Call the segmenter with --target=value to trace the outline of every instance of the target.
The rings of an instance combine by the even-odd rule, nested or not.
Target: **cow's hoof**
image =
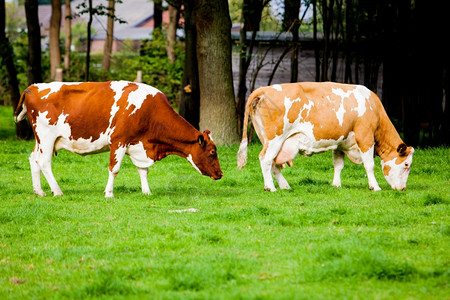
[[[277,190],[275,188],[265,187],[264,190],[267,191],[274,192]]]
[[[376,186],[377,187],[374,187],[370,186],[369,189],[373,191],[381,191],[381,188]]]
[[[38,190],[34,190],[34,194],[39,195],[37,196],[45,197],[46,195],[46,193],[42,190],[36,191]]]
[[[112,192],[106,192],[105,190],[105,198],[114,198],[114,196]]]
[[[289,190],[291,187],[290,188],[289,184],[284,185],[280,186],[280,190]]]

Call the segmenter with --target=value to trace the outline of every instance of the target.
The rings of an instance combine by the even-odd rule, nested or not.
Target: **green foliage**
[[[139,58],[125,58],[122,62],[122,74],[126,77],[136,76],[137,70],[142,70],[143,74],[143,82],[151,85],[157,88],[167,95],[172,104],[175,104],[181,92],[181,86],[183,74],[184,62],[184,49],[181,44],[176,44],[175,50],[176,60],[173,65],[167,57],[166,42],[166,37],[163,31],[157,29],[153,32],[152,39],[145,41],[141,48]]]
[[[213,181],[195,171],[186,160],[176,156],[170,156],[149,168],[149,182],[153,196],[141,195],[139,175],[129,159],[124,159],[121,170],[116,179],[114,199],[105,199],[102,193],[107,181],[109,152],[84,157],[62,150],[53,159],[53,171],[65,195],[61,197],[40,197],[32,195],[31,178],[28,159],[35,143],[4,139],[14,132],[10,108],[0,107],[0,172],[2,176],[0,185],[0,299],[53,298],[96,299],[100,298],[209,299],[447,299],[449,293],[450,211],[449,206],[450,148],[417,149],[406,192],[392,191],[384,179],[378,161],[375,174],[383,190],[379,192],[368,191],[364,167],[347,162],[342,174],[343,188],[331,187],[333,174],[331,153],[316,155],[310,158],[299,157],[294,160],[294,167],[282,171],[291,185],[291,191],[264,192],[258,157],[261,145],[250,145],[248,164],[242,171],[236,168],[237,145],[217,148],[225,178]],[[198,212],[173,212],[194,207]],[[42,179],[45,192],[50,192],[47,183]]]

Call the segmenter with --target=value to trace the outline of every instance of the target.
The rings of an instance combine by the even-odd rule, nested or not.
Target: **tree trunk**
[[[18,83],[17,75],[17,71],[14,64],[14,54],[11,46],[7,37],[5,33],[5,0],[0,0],[0,51],[2,59],[2,63],[5,67],[7,75],[8,81],[8,87],[13,108],[13,113],[17,107],[20,97],[20,93]],[[33,136],[33,132],[28,122],[25,120],[19,123],[16,123],[16,135],[18,139],[31,139]]]
[[[238,84],[237,101],[238,131],[242,129],[242,124],[244,116],[245,107],[247,91],[248,91],[246,83],[247,79],[247,73],[252,59],[253,49],[255,45],[257,30],[258,32],[260,24],[263,8],[270,2],[266,0],[244,0],[242,10],[242,20],[241,18],[242,26],[240,32],[240,46],[239,75]],[[247,32],[252,31],[252,35],[250,41],[247,40]]]
[[[336,21],[334,24],[334,30],[333,47],[332,62],[331,81],[336,81],[337,75],[337,69],[339,61],[339,54],[340,46],[339,48],[340,40],[339,42],[340,37],[342,17],[342,12],[343,0],[336,0]]]
[[[28,43],[28,53],[27,76],[29,85],[43,82],[42,72],[41,53],[41,40],[40,27],[38,15],[38,0],[25,0],[25,9],[27,25]]]
[[[87,42],[86,61],[86,66],[85,81],[87,82],[89,81],[90,63],[90,59],[91,39],[91,29],[93,18],[93,13],[92,0],[88,0],[88,5],[89,5],[88,9],[89,19],[87,25]]]
[[[294,0],[284,0],[285,8],[285,12],[283,22],[283,31],[291,31],[292,35],[291,48],[292,48],[291,61],[291,73],[290,82],[298,82],[298,65],[299,43],[299,37],[300,19],[299,21],[300,3],[302,1]]]
[[[219,145],[224,145],[237,143],[239,139],[237,128],[237,120],[234,96],[231,60],[231,23],[227,0],[195,0],[196,5],[194,11],[197,29],[197,51],[199,71],[200,93],[200,109],[201,113],[200,118],[200,129],[210,129],[213,135],[215,142]]]
[[[193,126],[197,129],[199,129],[200,108],[200,93],[199,86],[197,53],[196,49],[197,37],[195,20],[193,11],[194,5],[194,0],[185,0],[184,3],[185,48],[185,60],[183,78],[183,87],[179,108],[179,114],[183,117]]]
[[[69,75],[70,69],[70,63],[71,43],[72,39],[71,22],[71,7],[70,0],[65,0],[65,33],[66,37],[65,44],[64,65],[64,67],[66,75]]]
[[[61,62],[60,41],[61,14],[61,0],[52,0],[51,3],[52,10],[50,22],[49,37],[50,64],[51,76],[51,80],[55,80],[56,74],[56,69],[60,66]]]
[[[154,29],[163,27],[162,26],[162,0],[155,0],[154,3],[154,18],[153,16],[154,22]]]
[[[169,4],[169,22],[167,30],[167,53],[168,57],[172,64],[175,63],[176,58],[175,55],[176,33],[178,21],[178,8]]]
[[[315,81],[320,81],[321,74],[320,73],[321,68],[320,67],[320,56],[319,45],[317,35],[318,30],[317,25],[317,0],[312,0],[313,8],[313,36],[314,46],[315,66]]]
[[[330,39],[331,31],[333,20],[333,16],[334,0],[322,0],[322,8],[323,30],[323,39],[324,45],[323,43],[322,64],[321,77],[321,81],[325,81],[329,80],[328,75],[329,62],[330,52]]]
[[[110,70],[110,66],[112,50],[113,45],[114,23],[114,18],[113,14],[115,13],[115,0],[108,0],[109,4],[108,3],[109,12],[107,20],[107,28],[106,39],[104,47],[103,59],[102,64],[102,68],[107,71],[108,71]]]
[[[353,11],[353,3],[352,5],[353,0],[346,0],[345,7],[346,8],[345,15],[346,26],[345,29],[345,66],[344,83],[352,83],[352,74],[351,70],[352,58],[351,52],[353,47],[352,45],[353,39],[353,28],[354,24]]]

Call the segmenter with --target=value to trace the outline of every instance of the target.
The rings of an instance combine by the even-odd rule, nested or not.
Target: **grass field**
[[[261,145],[252,145],[249,149],[249,162],[241,172],[236,169],[237,146],[219,148],[219,157],[224,175],[222,180],[214,181],[197,173],[185,159],[172,156],[156,163],[149,171],[149,182],[153,196],[141,195],[138,173],[127,158],[116,180],[114,199],[105,199],[103,193],[107,180],[108,153],[83,157],[61,150],[53,160],[53,171],[65,195],[61,197],[39,197],[33,195],[28,157],[35,143],[15,141],[10,108],[0,108],[0,299],[100,298],[201,299],[450,299],[450,148],[416,149],[406,192],[392,191],[383,177],[377,160],[376,177],[383,191],[369,192],[364,168],[347,162],[342,174],[343,188],[331,187],[333,174],[331,152],[307,158],[298,157],[284,173],[292,188],[288,191],[265,192],[257,156]],[[198,212],[175,212],[194,207]],[[43,179],[44,190],[50,194],[47,182]]]

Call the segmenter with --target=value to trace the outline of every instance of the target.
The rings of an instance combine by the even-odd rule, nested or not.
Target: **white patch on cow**
[[[47,89],[51,89],[50,90],[46,95],[41,97],[41,99],[46,99],[53,93],[54,93],[58,92],[61,88],[62,86],[69,85],[78,85],[82,83],[80,82],[53,82],[49,83],[43,83],[35,84],[38,88],[38,92],[40,92]]]
[[[115,103],[122,97],[124,91],[123,90],[124,88],[130,84],[130,82],[126,81],[111,81],[110,87],[115,93],[114,99]]]
[[[367,150],[369,151],[363,152],[361,150],[361,158],[363,162],[366,172],[370,189],[376,191],[380,191],[381,189],[378,184],[374,175],[374,158],[373,160],[374,154],[374,146],[372,146]]]
[[[114,153],[116,163],[111,171],[113,174],[117,174],[119,172],[121,163],[125,154],[127,150],[127,147],[123,146],[121,146],[117,148]]]
[[[358,104],[358,107],[353,109],[354,110],[358,111],[358,116],[363,116],[366,111],[366,105],[367,101],[370,97],[370,90],[363,86],[359,85],[358,85],[353,92]]]
[[[134,110],[130,113],[130,115],[134,114],[142,105],[145,100],[149,95],[154,96],[158,93],[162,93],[159,90],[151,86],[143,84],[137,83],[136,84],[138,85],[138,89],[137,89],[129,94],[128,99],[128,104],[126,108],[127,110],[131,105],[135,106]]]
[[[345,110],[343,101],[341,101],[339,108],[336,112],[336,116],[339,122],[340,127],[341,126],[343,125],[344,115],[346,111]]]
[[[144,147],[142,142],[138,142],[140,143],[134,145],[130,145],[127,150],[127,152],[134,165],[138,167],[139,168],[147,168],[154,164],[154,160],[151,159],[147,156],[146,151]]]
[[[406,160],[400,164],[396,164],[397,157],[391,160],[385,162],[381,159],[382,170],[386,166],[390,167],[388,175],[384,174],[385,178],[388,182],[391,185],[392,189],[399,190],[406,189],[406,184],[409,174],[412,162],[413,155],[414,151],[411,151]]]
[[[201,174],[203,173],[200,171],[200,170],[195,164],[192,158],[192,156],[190,153],[186,158],[197,171]]]
[[[280,92],[282,91],[282,86],[279,84],[274,84],[276,85],[272,85],[271,87]]]
[[[355,98],[357,103],[356,107],[351,110],[353,111],[357,111],[359,117],[363,116],[366,111],[366,103],[370,96],[370,90],[363,86],[357,85],[354,90],[349,90],[345,92],[340,88],[334,89],[333,87],[332,92],[337,96],[341,97],[340,105],[338,111],[334,110],[336,113],[336,118],[338,119],[340,126],[342,126],[345,113],[344,103],[345,99],[347,99],[353,94]]]
[[[208,134],[209,137],[212,142],[214,142],[211,134]]]
[[[105,133],[101,133],[98,139],[94,140],[92,136],[87,139],[83,138],[79,138],[75,140],[70,138],[70,134],[62,134],[57,140],[55,144],[55,150],[64,149],[81,155],[92,154],[107,151],[109,143],[109,136]]]
[[[36,122],[35,127],[37,137],[38,135],[42,139],[46,139],[51,140],[52,144],[57,137],[61,135],[66,136],[71,136],[71,129],[69,124],[64,122],[68,115],[61,114],[58,119],[55,123],[50,125],[50,118],[47,118],[48,110],[44,112],[40,112],[36,118]],[[40,142],[43,143],[43,141]]]

